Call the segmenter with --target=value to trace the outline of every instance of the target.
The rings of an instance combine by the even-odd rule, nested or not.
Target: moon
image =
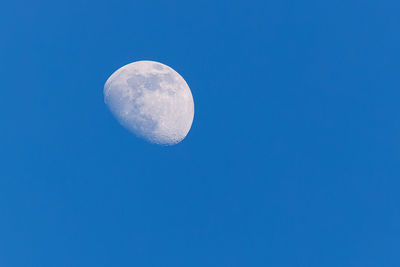
[[[117,70],[109,77],[104,86],[104,101],[112,113],[121,125],[137,136],[146,140],[151,143],[162,145],[174,145],[182,141],[187,135],[191,127],[194,116],[194,104],[191,90],[183,78],[174,70],[170,67],[161,63],[153,61],[138,61],[126,65]]]

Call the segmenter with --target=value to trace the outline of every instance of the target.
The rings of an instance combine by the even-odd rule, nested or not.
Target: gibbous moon
[[[182,77],[175,71],[171,68],[163,64],[152,61],[137,61],[122,67],[113,73],[106,82],[104,88],[104,100],[112,113],[121,125],[139,137],[144,139],[152,143],[163,145],[173,145],[182,141],[188,133],[191,127],[194,115],[194,103],[190,88]]]

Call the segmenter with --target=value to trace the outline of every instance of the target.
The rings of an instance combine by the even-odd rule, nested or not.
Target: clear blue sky
[[[261,267],[400,266],[400,52],[400,2],[395,0],[299,1],[101,1],[16,1],[0,2],[0,67],[1,87],[0,112],[0,267],[123,267],[180,267]],[[158,147],[136,138],[117,123],[103,102],[103,85],[114,70],[130,62],[143,59],[159,61],[172,67],[182,75],[191,87],[195,103],[195,118],[189,136],[176,147]]]

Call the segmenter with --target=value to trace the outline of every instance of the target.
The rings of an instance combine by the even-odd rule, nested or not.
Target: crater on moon
[[[124,66],[113,73],[107,81],[104,87],[104,99],[109,108],[119,122],[130,131],[138,136],[147,140],[152,143],[167,145],[172,145],[180,142],[185,138],[191,127],[194,115],[194,105],[192,95],[190,89],[187,84],[181,76],[171,68],[163,64],[152,61],[139,61]]]

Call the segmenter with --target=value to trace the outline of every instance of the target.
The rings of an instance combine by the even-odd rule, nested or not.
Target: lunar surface
[[[104,100],[112,113],[120,123],[122,125],[137,136],[146,140],[152,143],[163,145],[173,145],[182,141],[188,133],[191,127],[194,115],[194,104],[192,95],[189,87],[183,78],[175,71],[171,68],[163,64],[152,61],[137,61],[122,67],[113,73],[106,82],[104,88]]]

